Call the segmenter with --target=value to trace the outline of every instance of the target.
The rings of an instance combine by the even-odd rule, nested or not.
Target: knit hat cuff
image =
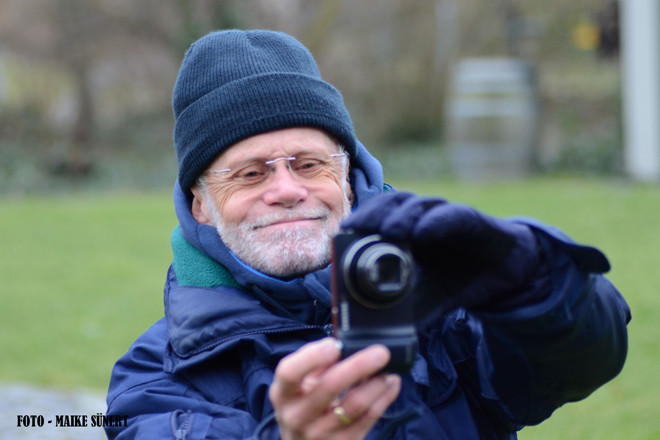
[[[179,182],[184,191],[193,186],[197,178],[218,155],[235,143],[248,137],[279,129],[295,127],[311,127],[323,130],[335,138],[354,157],[356,150],[356,142],[352,124],[340,92],[328,83],[310,76],[294,73],[271,73],[250,76],[226,84],[210,92],[188,106],[177,118],[174,131],[174,141],[179,157]]]

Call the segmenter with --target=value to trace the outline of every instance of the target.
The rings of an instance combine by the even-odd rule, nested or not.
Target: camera
[[[403,245],[385,241],[377,234],[362,236],[349,231],[342,231],[333,238],[332,292],[333,304],[332,310],[335,335],[343,344],[342,357],[344,358],[372,344],[378,343],[387,346],[391,353],[391,360],[383,371],[394,372],[404,372],[409,370],[413,363],[418,349],[418,343],[414,317],[414,305],[415,263],[409,250]]]

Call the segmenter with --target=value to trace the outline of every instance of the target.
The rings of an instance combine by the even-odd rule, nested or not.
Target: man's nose
[[[266,183],[267,187],[264,196],[264,201],[268,204],[278,204],[287,207],[291,207],[306,199],[308,195],[308,190],[304,184],[295,174],[290,168],[290,163],[286,161],[282,161],[271,164],[270,177]]]

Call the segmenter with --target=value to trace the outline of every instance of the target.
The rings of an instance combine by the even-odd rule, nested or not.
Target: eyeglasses
[[[339,153],[327,155],[323,155],[307,153],[304,153],[291,156],[280,157],[268,160],[261,159],[240,163],[233,167],[225,169],[208,171],[209,174],[221,177],[223,181],[234,183],[245,188],[257,186],[267,181],[271,174],[275,172],[277,162],[284,162],[289,170],[296,176],[304,180],[310,181],[328,172],[337,173],[339,169],[337,162],[334,159],[345,157],[346,153]]]

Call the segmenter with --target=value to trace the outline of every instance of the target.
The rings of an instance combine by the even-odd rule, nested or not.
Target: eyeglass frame
[[[225,169],[213,170],[208,170],[203,173],[198,180],[198,184],[205,186],[206,184],[206,180],[205,176],[209,175],[217,175],[231,172],[233,168],[223,168]],[[270,167],[271,173],[274,172],[274,168],[270,166],[280,161],[294,162],[297,159],[295,155],[290,156],[286,156],[278,157],[272,159],[266,160],[263,164]],[[335,153],[329,154],[329,158],[332,159],[342,157],[348,158],[348,154],[342,148],[339,153]],[[308,152],[301,152],[302,155],[309,154]],[[265,178],[263,182],[259,182],[258,184],[264,183],[268,178]],[[245,168],[249,167],[251,165],[246,165]],[[244,168],[239,167],[239,171]],[[295,176],[295,171],[291,170]],[[253,161],[249,163],[257,162],[258,161]]]

